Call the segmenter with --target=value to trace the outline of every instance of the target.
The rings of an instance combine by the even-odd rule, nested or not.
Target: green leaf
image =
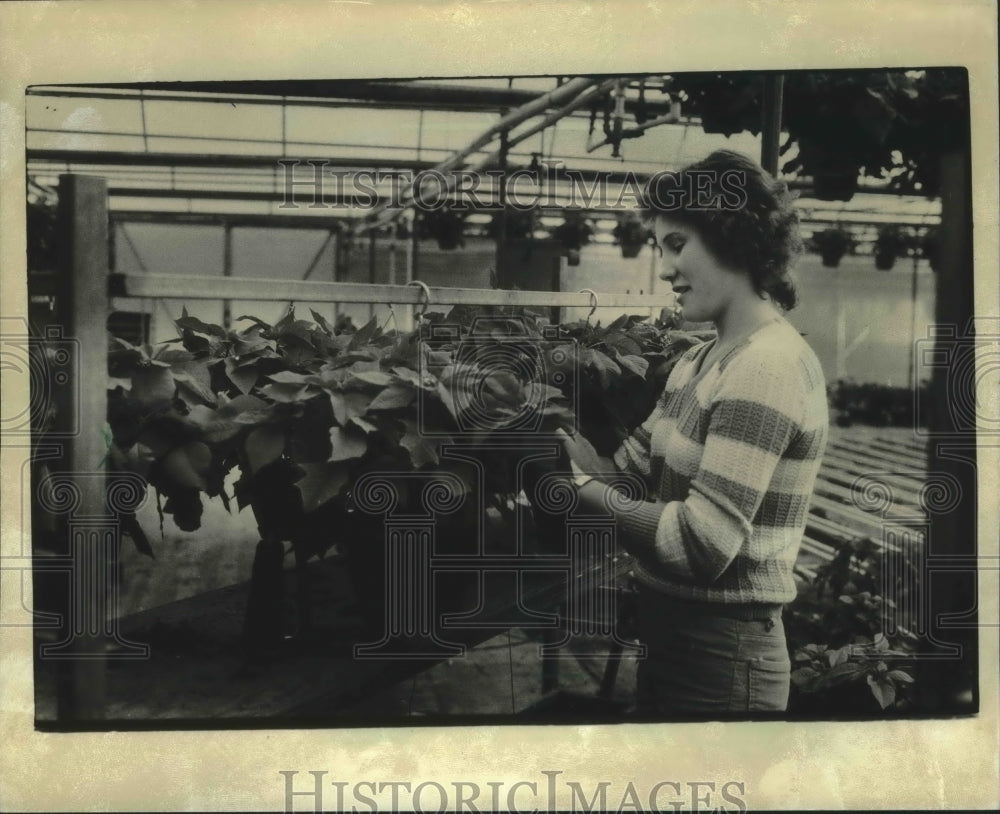
[[[367,434],[379,431],[379,428],[374,424],[359,416],[354,416],[350,418],[348,423],[356,426],[362,429]]]
[[[172,401],[176,387],[173,376],[168,368],[156,366],[139,368],[133,373],[132,380],[131,398],[144,408],[155,408]]]
[[[608,326],[605,333],[609,333],[615,331],[621,331],[627,327],[629,320],[629,314],[623,314],[617,318],[610,324]]]
[[[415,398],[415,391],[410,387],[403,385],[395,384],[387,387],[379,393],[371,402],[368,407],[368,411],[399,409],[408,406]]]
[[[368,385],[380,387],[385,387],[393,383],[393,377],[387,373],[377,370],[369,370],[358,372],[349,379],[345,385],[347,387],[354,385],[358,382]]]
[[[417,387],[428,386],[433,386],[431,380],[434,378],[425,373],[423,379],[418,372],[409,368],[398,366],[391,368],[393,374],[405,382]]]
[[[365,438],[349,432],[339,427],[333,427],[330,431],[330,437],[332,450],[329,461],[333,462],[344,461],[361,457],[367,452],[367,442]]]
[[[169,481],[179,486],[187,488],[195,488],[205,492],[208,488],[207,475],[211,464],[212,456],[210,448],[204,443],[199,441],[192,441],[175,448],[166,455],[163,460],[163,471]]]
[[[648,369],[649,362],[641,356],[633,354],[623,354],[615,350],[615,359],[622,367],[640,377],[644,378]]]
[[[896,693],[895,686],[890,682],[879,682],[874,675],[867,676],[867,682],[871,689],[873,695],[883,711],[894,703]]]
[[[909,684],[914,682],[914,678],[906,672],[901,670],[892,670],[887,673],[887,678],[889,678],[899,682]]]
[[[254,429],[248,435],[244,445],[251,472],[256,473],[266,466],[279,458],[285,450],[285,432],[279,427],[272,425],[265,425]]]
[[[228,440],[242,430],[244,425],[238,423],[231,418],[220,415],[221,411],[212,409],[201,404],[196,404],[188,409],[187,420],[198,426],[204,439],[211,444],[218,444]]]
[[[273,333],[279,334],[289,326],[294,321],[295,307],[290,305],[287,311],[273,327]]]
[[[224,362],[226,374],[236,387],[244,394],[248,394],[255,384],[258,378],[258,372],[255,364],[240,364],[234,357],[227,357]]]
[[[268,375],[267,378],[274,382],[281,384],[290,384],[301,385],[306,383],[310,377],[309,375],[296,373],[288,370],[284,370]]]
[[[307,400],[313,396],[314,391],[310,391],[309,387],[305,385],[301,385],[277,383],[272,383],[259,388],[259,392],[263,395],[277,403],[297,403]]]
[[[230,400],[222,403],[217,410],[218,418],[235,420],[241,423],[259,423],[270,418],[273,410],[268,403],[256,397],[248,395],[240,395]]]
[[[621,368],[615,361],[605,354],[593,348],[588,348],[582,355],[582,361],[596,372],[603,388],[607,389],[613,377],[621,374]]]
[[[369,343],[376,335],[379,331],[377,319],[373,316],[368,323],[356,332],[351,339],[348,345],[348,350],[353,350]]]
[[[563,392],[557,387],[541,382],[534,381],[528,384],[522,396],[523,400],[531,404],[538,404],[555,399],[559,399],[564,397]]]
[[[314,320],[327,335],[331,337],[334,335],[334,329],[324,317],[313,309],[309,309]]]
[[[408,451],[413,466],[418,469],[428,464],[437,464],[439,460],[438,449],[441,443],[451,439],[437,437],[429,439],[417,432],[414,422],[406,421],[408,429],[400,440],[400,445]]]
[[[334,416],[338,424],[343,428],[353,418],[363,416],[368,410],[372,398],[365,393],[351,392],[342,393],[337,391],[330,391],[329,395]]]
[[[835,650],[828,650],[825,655],[830,666],[833,667],[843,664],[848,660],[850,648],[848,645]]]
[[[483,387],[500,401],[509,405],[518,406],[524,403],[525,399],[524,389],[519,379],[508,371],[500,370],[487,374],[483,379]]]
[[[255,356],[264,357],[276,355],[276,344],[274,340],[262,338],[255,327],[252,333],[245,333],[235,338],[232,349],[232,354],[241,360]]]
[[[215,393],[212,388],[211,374],[208,368],[208,360],[188,360],[171,364],[172,374],[177,381],[184,382],[193,393],[206,404],[213,405],[217,402]]]
[[[570,458],[584,473],[599,473],[603,467],[598,454],[591,443],[580,433],[570,435],[560,431],[560,436]]]
[[[245,320],[253,322],[256,329],[262,329],[266,331],[270,331],[272,327],[269,323],[267,323],[257,317],[249,315],[242,315],[236,318],[236,321],[243,321]]]
[[[439,398],[454,419],[458,421],[458,410],[451,392],[451,388],[443,383],[439,382],[436,389]]]
[[[301,495],[304,513],[311,512],[339,495],[344,486],[350,481],[350,470],[348,465],[341,463],[327,464],[300,464],[306,474],[295,483]]]
[[[195,317],[192,317],[187,314],[186,308],[182,308],[182,317],[175,322],[178,327],[207,335],[225,339],[227,335],[226,331],[220,326],[212,324],[206,323]]]
[[[826,674],[827,680],[836,681],[847,679],[853,676],[857,676],[864,672],[864,667],[858,663],[852,662],[840,662]]]

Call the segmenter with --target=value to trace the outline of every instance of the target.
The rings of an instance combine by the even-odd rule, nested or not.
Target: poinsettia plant
[[[918,641],[916,633],[892,622],[898,603],[887,594],[891,593],[901,602],[912,606],[918,599],[913,592],[914,572],[896,578],[890,587],[886,583],[883,565],[884,551],[876,541],[863,536],[842,542],[833,558],[818,569],[815,578],[802,588],[784,618],[793,664],[789,710],[807,713],[837,711],[865,714],[887,709],[904,710],[910,703],[911,687],[914,683],[913,667]],[[917,567],[904,557],[908,570]]]
[[[528,413],[536,416],[533,433],[578,432],[592,442],[598,454],[607,455],[649,414],[675,359],[701,336],[626,314],[605,328],[584,322],[556,327],[523,310],[456,307],[448,314],[430,314],[413,332],[385,331],[373,320],[354,333],[340,333],[314,310],[310,321],[298,318],[293,309],[273,325],[251,316],[238,318],[245,326],[231,331],[184,313],[176,322],[180,337],[151,349],[115,339],[109,355],[109,418],[113,466],[141,474],[156,491],[161,514],[170,514],[183,531],[199,528],[204,496],[252,508],[263,538],[290,542],[298,558],[324,554],[334,541],[330,530],[348,508],[351,486],[364,472],[448,471],[468,490],[483,489],[483,501],[503,509],[519,488],[509,458],[517,449],[489,451],[481,487],[458,463],[439,457],[439,444],[459,438],[485,444]],[[232,496],[225,487],[230,473],[238,474]]]

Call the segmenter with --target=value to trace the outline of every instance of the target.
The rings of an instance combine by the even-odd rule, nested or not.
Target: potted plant
[[[874,247],[875,265],[877,269],[885,271],[892,269],[897,258],[905,253],[908,247],[908,241],[900,228],[895,226],[886,226],[879,230]]]
[[[814,234],[812,238],[812,247],[820,254],[823,267],[836,268],[843,256],[853,248],[854,242],[849,232],[840,228],[828,228]]]
[[[648,243],[652,235],[651,230],[643,224],[637,213],[630,212],[620,218],[612,233],[615,244],[620,246],[623,258],[634,258],[638,256],[643,246]]]
[[[464,247],[464,231],[465,213],[445,205],[439,208],[424,212],[419,222],[422,237],[430,237],[435,239],[440,249],[445,250],[453,250],[459,247]]]
[[[566,254],[569,266],[578,266],[580,261],[580,248],[589,243],[593,230],[589,222],[579,210],[567,210],[564,221],[553,230],[552,235],[562,246]]]
[[[607,456],[651,409],[670,365],[690,343],[681,332],[645,324],[641,318],[624,317],[604,329],[581,323],[561,327],[557,337],[544,334],[539,319],[517,316],[539,358],[554,359],[552,342],[580,348],[577,369],[566,353],[567,371],[524,363],[506,370],[494,364],[493,336],[510,355],[509,331],[494,323],[483,341],[467,342],[481,311],[465,307],[407,333],[383,332],[374,319],[353,333],[339,333],[316,311],[312,321],[297,319],[292,311],[273,325],[251,316],[249,327],[231,331],[184,314],[177,322],[181,340],[150,348],[115,340],[109,359],[108,421],[113,435],[109,458],[113,471],[138,473],[156,490],[161,511],[186,531],[200,528],[204,497],[251,509],[260,532],[246,616],[247,643],[252,652],[279,646],[283,636],[282,562],[292,555],[298,567],[299,631],[309,627],[307,561],[324,556],[335,543],[346,549],[358,596],[374,629],[384,611],[384,516],[360,510],[353,486],[369,471],[394,484],[399,511],[412,515],[422,498],[414,490],[412,473],[419,471],[421,480],[459,482],[471,498],[435,526],[443,546],[476,545],[480,505],[513,524],[517,450],[489,445],[490,438],[531,404],[542,432],[578,427]],[[471,467],[438,457],[436,439],[458,437],[485,442],[482,484],[468,474]],[[578,388],[582,414],[574,417],[568,388]],[[443,320],[458,328],[445,336],[432,327]],[[153,555],[147,539],[133,536],[140,551]],[[232,495],[226,477],[239,474]],[[493,321],[511,322],[513,317],[492,315]]]
[[[502,228],[504,237],[508,240],[523,240],[530,239],[533,235],[535,224],[535,211],[517,208],[508,206],[503,212],[499,211],[494,214],[487,229],[488,236],[495,240],[499,240]]]

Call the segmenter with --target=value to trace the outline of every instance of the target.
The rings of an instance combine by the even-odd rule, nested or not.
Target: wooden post
[[[784,75],[780,73],[769,73],[764,75],[764,85],[762,99],[762,147],[761,164],[763,168],[777,178],[782,116]]]
[[[973,559],[978,552],[977,535],[977,507],[994,499],[987,494],[977,494],[977,436],[975,424],[975,372],[976,342],[971,318],[974,313],[971,171],[969,153],[955,152],[943,155],[941,166],[940,270],[936,273],[936,339],[932,354],[940,361],[931,370],[928,476],[951,479],[957,484],[957,495],[947,511],[930,512],[931,533],[926,557],[934,574],[924,572],[920,598],[929,627],[931,657],[936,649],[935,641],[959,646],[961,652],[953,658],[920,661],[916,686],[921,713],[966,714],[978,710],[979,668],[990,669],[989,664],[980,664],[978,657],[978,621],[980,616]],[[934,562],[963,561],[970,563],[968,570],[934,569]]]
[[[107,515],[104,477],[100,475],[107,448],[103,433],[107,418],[106,391],[109,241],[108,230],[107,186],[105,179],[70,174],[60,176],[58,213],[61,244],[58,316],[67,342],[71,344],[79,362],[69,370],[69,381],[56,389],[58,421],[64,434],[73,434],[67,443],[64,473],[72,480],[77,495],[71,511],[85,522],[77,528],[78,538],[68,539],[72,530],[67,520],[66,553],[74,557],[64,614],[67,647],[52,657],[60,659],[58,710],[59,720],[94,720],[104,717],[106,677],[106,638],[102,625],[93,626],[92,615],[104,608],[105,595],[96,595],[106,588],[100,576],[106,573],[105,548],[97,542],[103,531],[91,521]]]

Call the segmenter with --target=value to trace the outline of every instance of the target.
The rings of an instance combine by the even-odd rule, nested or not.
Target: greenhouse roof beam
[[[87,165],[171,166],[255,168],[276,168],[279,161],[298,161],[304,164],[310,160],[326,160],[328,166],[364,169],[374,168],[393,169],[429,169],[435,166],[435,162],[429,160],[407,159],[375,159],[324,157],[299,157],[271,155],[210,154],[179,152],[145,152],[96,150],[27,149],[27,161],[45,161]]]
[[[508,88],[440,83],[395,81],[352,81],[302,80],[292,81],[205,82],[176,82],[133,84],[100,84],[85,86],[47,86],[28,89],[28,95],[55,97],[77,97],[230,103],[294,105],[331,107],[353,105],[462,111],[494,111],[503,107],[519,107],[544,97],[553,92]],[[662,115],[670,111],[670,100],[656,101],[645,99],[644,111],[651,115]],[[639,105],[636,99],[626,99],[626,112],[634,113]],[[607,77],[595,76],[593,82],[600,81]]]

